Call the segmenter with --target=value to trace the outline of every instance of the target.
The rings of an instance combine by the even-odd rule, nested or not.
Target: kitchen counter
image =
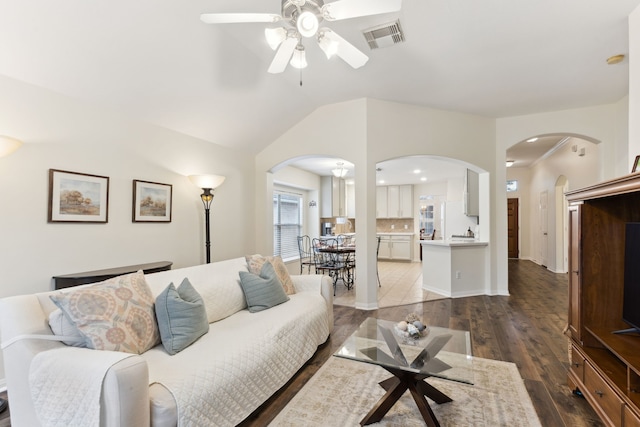
[[[389,235],[390,236],[394,235],[405,236],[413,236],[417,233],[411,232],[377,232],[376,234],[380,236],[385,236]]]
[[[487,294],[489,280],[486,267],[488,256],[488,242],[460,239],[461,240],[420,240],[423,253],[422,261],[423,273],[423,289],[453,298]]]
[[[424,246],[426,245],[433,246],[488,246],[488,242],[479,241],[473,240],[464,240],[421,240],[420,244]]]

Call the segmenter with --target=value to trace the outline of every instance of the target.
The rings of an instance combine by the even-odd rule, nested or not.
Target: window
[[[518,184],[517,180],[508,180],[507,183],[506,188],[507,192],[513,192],[518,190]]]
[[[297,258],[299,255],[297,241],[297,236],[302,235],[302,206],[303,200],[301,195],[281,192],[274,192],[273,199],[274,237],[274,256],[280,256],[284,259]]]

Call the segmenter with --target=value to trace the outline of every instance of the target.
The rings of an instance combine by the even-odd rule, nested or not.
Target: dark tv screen
[[[624,274],[623,320],[627,323],[640,331],[640,223],[626,223],[625,247]]]

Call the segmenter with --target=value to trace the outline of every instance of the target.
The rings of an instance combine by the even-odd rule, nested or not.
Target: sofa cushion
[[[86,347],[86,343],[84,337],[75,326],[64,314],[61,309],[56,309],[49,314],[49,324],[53,333],[58,336],[73,337],[82,339],[82,342],[74,341],[67,341],[63,340],[62,342],[68,345],[76,347]]]
[[[168,283],[179,283],[186,277],[201,296],[204,301],[209,323],[218,321],[246,308],[246,301],[240,285],[238,271],[248,271],[244,256],[233,259],[171,270],[144,275],[152,291],[153,295],[157,296],[166,288]]]
[[[287,269],[281,257],[279,256],[263,256],[259,254],[248,256],[246,256],[247,265],[250,272],[256,275],[260,275],[263,265],[267,262],[271,263],[275,271],[277,276],[287,295],[295,294],[295,288]]]
[[[186,277],[177,289],[172,282],[156,299],[155,310],[162,343],[168,353],[173,355],[183,350],[209,331],[209,325],[206,310],[202,298]]]
[[[146,282],[142,270],[138,272],[112,278],[100,283],[67,292],[60,292],[51,296],[52,300],[85,337],[87,347],[92,349],[118,351],[140,354],[155,346],[159,341],[159,333],[154,310],[154,299]]]
[[[249,311],[253,313],[267,309],[285,302],[289,300],[273,267],[270,262],[265,262],[259,275],[248,272],[239,272],[241,286],[246,298]]]

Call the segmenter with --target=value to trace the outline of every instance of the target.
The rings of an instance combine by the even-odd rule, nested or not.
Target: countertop
[[[382,236],[391,236],[395,235],[404,236],[412,236],[416,234],[417,233],[409,232],[378,232],[375,234]]]
[[[424,245],[435,246],[447,246],[451,247],[462,246],[488,246],[488,242],[472,240],[467,240],[469,241],[463,240],[420,240],[420,244],[424,246]]]

